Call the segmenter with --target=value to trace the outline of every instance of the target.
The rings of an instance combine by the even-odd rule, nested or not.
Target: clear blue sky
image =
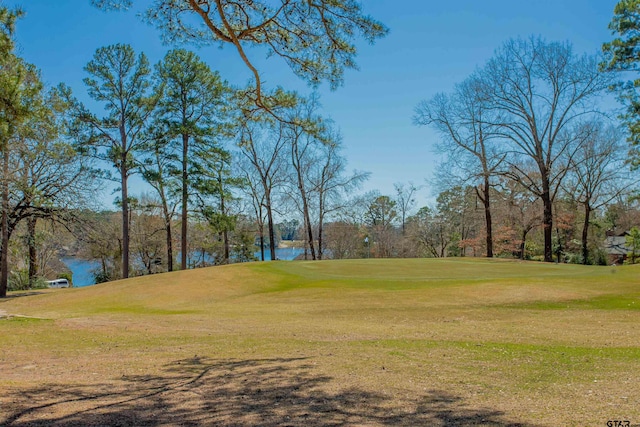
[[[427,129],[412,126],[413,109],[418,102],[442,91],[447,92],[485,62],[504,41],[512,37],[538,35],[550,41],[571,41],[577,52],[598,53],[603,42],[612,38],[607,27],[617,0],[460,0],[454,1],[412,0],[363,0],[364,11],[385,23],[390,29],[390,34],[373,45],[359,43],[358,71],[346,72],[345,85],[333,93],[324,86],[321,91],[324,113],[333,118],[341,130],[349,168],[368,171],[373,174],[363,190],[377,189],[384,194],[393,195],[393,183],[410,181],[420,186],[431,177],[438,160],[432,149],[437,136]],[[170,47],[162,45],[157,30],[141,21],[136,14],[148,0],[136,0],[136,11],[106,13],[92,7],[89,0],[5,0],[4,4],[10,6],[20,5],[27,14],[18,24],[17,35],[20,55],[41,69],[44,81],[52,86],[64,81],[81,100],[88,101],[82,79],[85,75],[83,68],[98,47],[118,43],[129,43],[138,51],[144,51],[152,63],[159,61]],[[230,83],[241,85],[249,81],[249,73],[232,49],[192,48]],[[253,49],[249,54],[262,65],[263,77],[269,86],[281,85],[305,92],[309,89],[289,72],[285,64],[276,57],[263,61],[264,51]],[[433,196],[428,185],[421,193],[418,200],[422,205]]]

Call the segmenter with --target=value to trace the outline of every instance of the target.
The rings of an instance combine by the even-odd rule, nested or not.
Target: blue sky
[[[373,45],[359,43],[358,70],[346,72],[344,86],[332,93],[325,85],[320,91],[325,115],[332,117],[341,130],[349,168],[371,172],[371,177],[362,190],[378,190],[384,194],[393,195],[393,183],[410,181],[417,185],[426,185],[417,198],[421,205],[432,199],[433,193],[426,181],[431,178],[438,161],[433,149],[437,136],[428,129],[412,125],[413,110],[419,101],[430,98],[438,92],[447,92],[485,62],[502,43],[512,37],[540,36],[550,41],[571,41],[576,52],[598,53],[603,42],[612,38],[607,27],[617,0],[467,0],[445,1],[420,0],[363,0],[364,11],[386,24],[390,30],[390,34]],[[17,25],[17,40],[21,56],[41,69],[44,81],[51,86],[64,81],[83,102],[88,100],[82,79],[85,75],[83,68],[100,46],[125,42],[146,54],[152,63],[159,61],[170,47],[162,45],[157,30],[141,21],[135,11],[106,13],[90,6],[90,0],[4,0],[5,5],[22,7],[27,14]],[[192,48],[230,83],[244,85],[251,76],[233,50],[214,47]],[[264,60],[265,51],[252,48],[250,56],[259,63],[267,86],[282,85],[304,93],[309,91],[277,57]],[[136,0],[138,11],[149,0]],[[133,194],[142,190],[132,188]]]

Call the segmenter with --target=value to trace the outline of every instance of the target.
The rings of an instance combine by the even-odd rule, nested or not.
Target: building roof
[[[626,245],[626,232],[625,235],[617,236],[609,236],[605,239],[604,246],[605,252],[610,255],[627,255],[631,252],[630,248]]]

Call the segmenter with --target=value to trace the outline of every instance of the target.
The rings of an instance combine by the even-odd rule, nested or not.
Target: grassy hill
[[[640,275],[639,267],[594,267],[470,259],[423,259],[419,260],[367,260],[252,263],[149,276],[83,288],[54,290],[0,301],[0,350],[0,425],[365,425],[604,425],[611,419],[640,423]]]

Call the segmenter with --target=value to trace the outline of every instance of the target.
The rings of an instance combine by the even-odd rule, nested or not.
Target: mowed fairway
[[[594,267],[470,259],[372,260],[254,263],[156,275],[79,289],[55,290],[0,301],[0,415],[0,426],[96,425],[145,426],[181,425],[260,426],[606,426],[608,420],[629,420],[631,425],[640,425],[640,267]]]

